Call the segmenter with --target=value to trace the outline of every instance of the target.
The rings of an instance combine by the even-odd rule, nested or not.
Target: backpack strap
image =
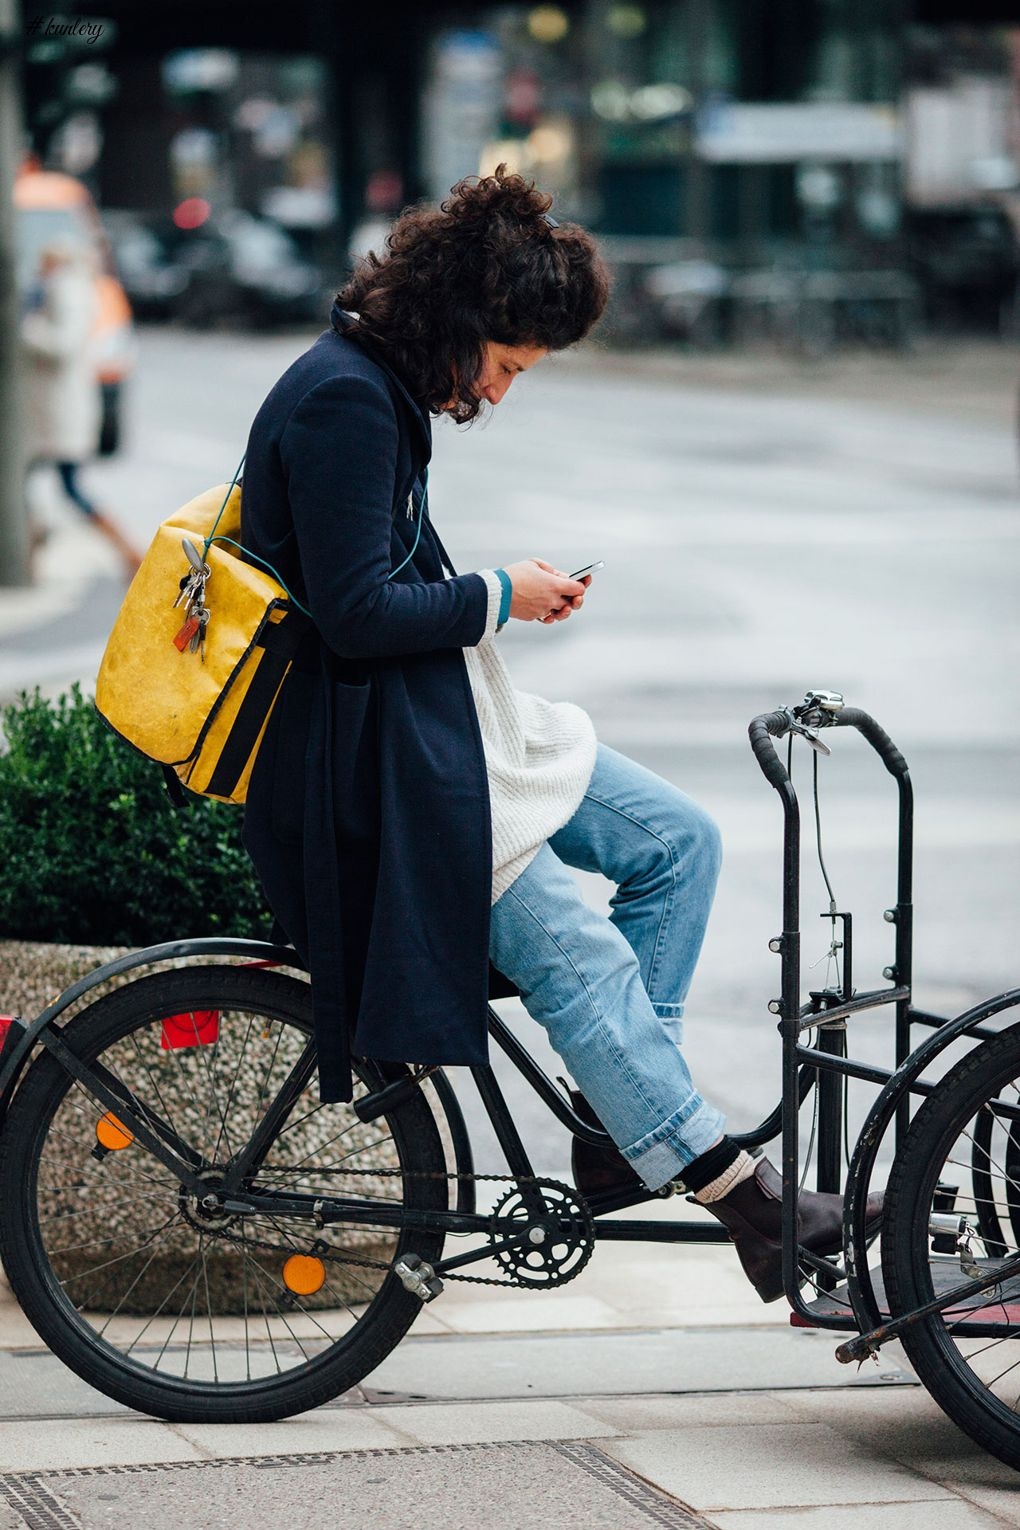
[[[209,547],[215,539],[218,526],[228,503],[232,492],[239,480],[246,458],[246,451],[233,476],[210,533],[204,540],[202,555],[204,560],[207,556]]]

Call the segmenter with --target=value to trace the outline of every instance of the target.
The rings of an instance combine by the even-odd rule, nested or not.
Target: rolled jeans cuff
[[[656,1190],[682,1174],[683,1169],[717,1142],[725,1130],[725,1117],[719,1110],[696,1095],[662,1125],[630,1147],[622,1149],[622,1155],[650,1190]]]
[[[673,1003],[657,1003],[653,1001],[653,1008],[656,1015],[662,1022],[664,1030],[671,1040],[677,1047],[681,1046],[684,1038],[684,1027],[682,1018],[684,1013],[684,1005]]]

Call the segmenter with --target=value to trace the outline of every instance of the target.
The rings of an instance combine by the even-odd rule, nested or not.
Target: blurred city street
[[[698,1082],[728,1110],[733,1126],[747,1126],[778,1098],[779,1052],[767,1002],[777,989],[778,965],[766,942],[779,929],[781,811],[746,746],[750,716],[824,686],[873,713],[908,755],[917,792],[915,981],[918,1003],[947,1015],[1015,982],[1020,917],[1020,627],[1016,616],[1020,513],[1014,414],[1017,353],[1007,346],[926,347],[902,359],[858,353],[809,367],[755,353],[701,359],[662,352],[620,354],[593,345],[547,361],[517,384],[489,421],[460,433],[445,420],[435,425],[431,512],[460,571],[540,555],[567,569],[605,558],[582,613],[552,628],[513,622],[501,639],[518,686],[587,707],[602,739],[687,789],[719,819],[727,856],[712,926],[688,1006],[687,1049]],[[87,470],[95,494],[144,546],[158,521],[202,489],[232,475],[262,396],[312,336],[294,332],[272,338],[146,330],[122,457]],[[121,592],[114,555],[66,512],[54,510],[37,590],[0,593],[0,695],[36,684],[53,693],[77,677],[90,686]],[[825,851],[840,906],[854,909],[859,984],[870,987],[892,955],[882,911],[893,899],[895,790],[878,761],[855,735],[838,733],[821,771]],[[822,985],[828,941],[824,890],[806,857],[804,956]],[[543,1169],[562,1170],[567,1143],[538,1104],[519,1099]],[[887,1058],[887,1020],[859,1021],[851,1055]],[[800,762],[806,850],[811,850],[808,751]],[[591,899],[604,902],[606,883],[585,877]],[[537,1044],[537,1029],[519,1014],[514,1023]]]
[[[976,1025],[968,1010],[1020,985],[1020,25],[1008,0],[857,7],[832,0],[487,0],[467,5],[108,1],[98,17],[0,0],[0,939],[0,1530],[104,1530],[133,1516],[188,1530],[244,1520],[344,1528],[491,1530],[828,1530],[846,1514],[866,1530],[1018,1527],[1020,1273],[1016,1040],[1015,1001]],[[723,875],[682,1023],[689,1072],[734,1136],[696,1139],[665,1059],[653,1132],[650,1051],[592,1006],[576,1080],[649,1182],[676,1123],[696,1163],[644,1200],[597,1190],[562,1126],[499,1046],[490,1058],[528,1157],[501,1148],[469,1068],[414,1075],[408,1094],[356,1060],[367,1094],[336,1106],[345,1000],[369,1060],[457,1055],[467,1007],[453,980],[485,973],[484,924],[469,917],[491,827],[494,872],[519,871],[519,825],[579,795],[590,736],[510,697],[482,653],[463,677],[427,644],[465,642],[434,585],[378,606],[364,504],[389,504],[394,473],[357,444],[384,440],[373,359],[386,358],[409,399],[435,408],[427,508],[459,572],[489,570],[488,619],[518,689],[586,709],[600,739],[693,796],[721,826]],[[862,735],[848,727],[782,740],[800,811],[799,996],[783,916],[784,806],[749,748],[748,722],[822,689],[877,719],[908,760],[913,788],[913,915],[897,892],[898,788]],[[125,591],[161,522],[235,476],[259,406],[329,323],[334,294],[362,333],[326,349],[262,415],[240,527],[188,521],[189,575],[147,558],[133,597],[170,586],[160,624],[127,616],[133,664],[109,665],[137,752],[106,729],[89,698]],[[245,627],[231,545],[287,583],[326,633],[307,562],[345,564],[334,644],[374,667],[324,678],[298,623],[270,600]],[[265,890],[315,975],[315,993],[238,944],[216,958],[162,942],[269,935]],[[895,1062],[896,1011],[911,1009],[910,1048],[962,1014],[969,1038],[894,1074],[885,1124],[865,1117]],[[218,802],[171,803],[155,760],[208,748]],[[567,573],[598,564],[583,607],[561,622],[506,620],[563,598],[533,557]],[[550,1079],[567,1069],[517,997],[494,1005]],[[595,991],[554,923],[561,993]],[[400,499],[423,467],[398,409]],[[306,504],[288,455],[307,406]],[[585,900],[606,913],[615,887],[575,870]],[[289,476],[283,540],[268,441]],[[244,770],[265,738],[242,845]],[[415,542],[397,577],[439,577]],[[606,1009],[626,1004],[615,963],[604,962]],[[845,1029],[849,1079],[805,1047],[839,1050]],[[609,1114],[630,1083],[645,1118]]]

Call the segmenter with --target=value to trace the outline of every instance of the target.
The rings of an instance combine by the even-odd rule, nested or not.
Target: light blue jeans
[[[720,839],[715,824],[693,800],[655,774],[601,743],[593,775],[581,804],[567,824],[552,836],[492,909],[490,953],[494,965],[519,988],[527,1012],[545,1028],[554,1047],[626,1159],[651,1190],[663,1186],[718,1140],[724,1130],[724,1116],[697,1093],[680,1049],[684,1003],[699,954],[720,868]],[[589,907],[568,867],[600,872],[617,885],[608,918]]]

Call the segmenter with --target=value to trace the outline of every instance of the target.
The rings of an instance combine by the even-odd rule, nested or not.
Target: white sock
[[[701,1204],[709,1204],[722,1199],[734,1188],[754,1174],[757,1160],[742,1150],[734,1162],[715,1179],[694,1194],[694,1200]]]

